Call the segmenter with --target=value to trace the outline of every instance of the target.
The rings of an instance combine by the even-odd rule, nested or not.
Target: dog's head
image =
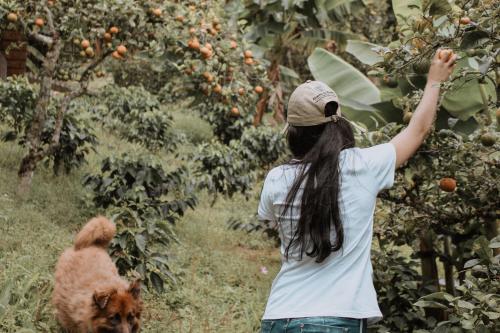
[[[140,318],[142,310],[142,301],[140,295],[140,281],[134,281],[130,285],[127,291],[118,291],[114,289],[95,291],[93,296],[94,302],[95,313],[92,319],[92,332],[97,333],[135,333],[139,331],[140,325]]]

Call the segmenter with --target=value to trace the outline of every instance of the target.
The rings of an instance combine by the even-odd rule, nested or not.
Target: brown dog
[[[108,245],[114,236],[116,231],[115,225],[104,217],[97,217],[90,220],[83,228],[76,237],[74,247],[64,251],[56,266],[54,291],[52,300],[56,310],[56,315],[61,326],[70,332],[79,333],[135,333],[139,331],[142,306],[139,281],[129,283],[120,277],[116,267],[106,251]]]

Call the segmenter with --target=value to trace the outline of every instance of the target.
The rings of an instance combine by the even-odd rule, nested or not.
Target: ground
[[[195,211],[190,211],[174,226],[180,243],[171,246],[170,259],[172,268],[179,281],[162,295],[144,292],[145,308],[143,332],[256,332],[258,328],[272,280],[279,268],[279,254],[273,243],[262,235],[230,230],[225,222],[231,217],[245,217],[256,211],[258,187],[248,200],[240,196],[229,199],[219,198],[213,207],[209,206],[212,200],[206,193],[200,193],[198,206]],[[80,184],[84,174],[97,170],[100,160],[112,151],[127,151],[141,148],[127,144],[98,129],[101,144],[89,159],[89,164],[69,175],[53,176],[50,169],[42,166],[36,171],[31,194],[23,200],[15,196],[15,189],[17,184],[16,171],[23,151],[14,143],[0,143],[0,332],[56,332],[58,327],[55,321],[50,303],[50,297],[53,286],[53,273],[55,262],[64,248],[71,246],[74,235],[88,218],[98,213],[86,201],[86,191]],[[180,113],[174,115],[178,130],[199,134],[207,127],[194,121],[184,114]],[[267,275],[261,272],[262,265],[268,269]],[[174,156],[160,156],[168,160]],[[196,130],[184,127],[197,126]]]

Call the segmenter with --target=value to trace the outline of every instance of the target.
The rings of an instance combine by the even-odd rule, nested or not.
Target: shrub
[[[21,133],[24,131],[26,124],[30,123],[34,111],[36,100],[38,96],[38,87],[30,84],[27,78],[22,76],[15,76],[13,77],[9,77],[4,80],[0,80],[0,121],[6,123],[12,130],[16,134]]]
[[[140,144],[151,150],[165,149],[172,152],[176,147],[177,139],[174,134],[170,129],[172,122],[172,117],[159,107],[161,106],[156,96],[151,94],[142,87],[132,86],[127,88],[121,87],[110,89],[101,96],[107,109],[105,111],[109,117],[107,120],[107,126],[117,131],[121,137],[131,142]]]
[[[187,175],[185,167],[167,173],[158,161],[150,157],[129,157],[124,155],[119,158],[109,157],[103,160],[100,173],[93,175],[87,175],[84,180],[84,184],[92,190],[91,198],[95,206],[99,208],[109,209],[110,214],[114,214],[118,222],[118,233],[111,246],[111,253],[116,259],[117,266],[122,273],[136,271],[146,281],[146,285],[153,288],[159,292],[163,291],[163,285],[166,279],[173,278],[168,265],[168,258],[165,251],[166,247],[174,238],[171,227],[184,213],[189,208],[194,208],[196,200],[185,180]]]
[[[286,147],[284,136],[274,128],[261,126],[259,127],[250,127],[245,130],[241,138],[240,145],[247,149],[243,151],[243,158],[256,163],[256,167],[268,167],[274,163],[285,153]]]

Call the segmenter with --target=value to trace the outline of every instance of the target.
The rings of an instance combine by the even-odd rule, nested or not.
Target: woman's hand
[[[428,78],[428,82],[433,83],[440,83],[444,81],[448,80],[454,69],[457,56],[451,50],[445,49],[438,49],[432,60],[431,66],[429,70]]]
[[[436,116],[437,105],[439,97],[440,87],[441,82],[448,80],[453,71],[457,57],[451,50],[443,50],[439,49],[436,53],[434,57],[430,68],[427,82],[422,99],[414,113],[407,128],[406,128],[390,141],[395,146],[396,154],[396,167],[400,166],[412,156],[420,146],[431,128]]]

